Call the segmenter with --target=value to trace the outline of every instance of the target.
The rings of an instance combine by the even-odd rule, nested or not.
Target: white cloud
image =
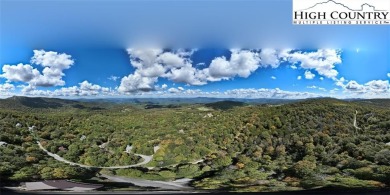
[[[322,77],[318,78],[321,80],[324,80],[324,78]]]
[[[274,76],[271,76],[271,79],[276,80],[274,79],[278,79]]]
[[[113,75],[109,77],[108,76],[108,80],[116,81],[121,77],[115,76],[113,76]]]
[[[301,80],[302,78],[302,76],[297,76],[297,80]]]
[[[335,85],[342,87],[346,86],[345,85],[344,83],[349,81],[347,80],[343,77],[339,78],[341,79],[335,79]]]
[[[29,86],[25,86],[22,91],[24,95],[37,96],[52,96],[50,97],[63,96],[73,97],[76,96],[88,96],[109,95],[117,95],[117,93],[109,88],[105,87],[101,87],[100,85],[94,84],[91,83],[87,81],[82,81],[78,86],[64,87],[54,90],[55,91],[45,90],[30,89],[24,90],[27,88],[29,88]]]
[[[325,88],[319,87],[317,88],[322,91],[327,91]]]
[[[42,86],[46,87],[57,86],[61,86],[65,85],[65,81],[61,80],[64,75],[63,71],[70,68],[74,64],[74,60],[72,59],[70,55],[64,53],[60,53],[52,51],[37,50],[33,50],[34,55],[31,59],[31,63],[45,67],[42,72],[43,74],[40,75],[31,80],[29,84],[33,86]]]
[[[304,74],[306,79],[310,79],[309,80],[314,78],[315,76],[316,75],[310,72],[312,71],[307,71],[309,70],[305,71],[305,73]]]
[[[2,68],[3,74],[0,75],[2,77],[6,79],[7,79],[8,82],[28,82],[35,78],[36,76],[37,78],[40,74],[38,70],[33,68],[31,65],[27,64],[25,64],[25,65],[21,63],[17,65],[4,65]]]
[[[344,88],[349,91],[359,92],[363,92],[365,89],[365,87],[364,86],[357,83],[357,82],[353,80],[351,81],[350,81],[346,84]]]
[[[260,60],[258,53],[247,50],[241,50],[231,49],[231,56],[228,62],[225,57],[218,57],[213,60],[212,61],[208,69],[208,73],[212,78],[207,80],[214,80],[229,79],[233,77],[237,76],[245,78],[249,77],[251,73],[258,69]]]
[[[297,69],[297,66],[294,64],[290,66],[290,68],[295,69]]]
[[[99,94],[102,87],[98,85],[90,83],[88,81],[84,81],[78,84],[80,85],[79,89],[80,90],[79,92],[81,96],[86,96],[97,95]]]
[[[160,54],[164,51],[163,50],[159,48],[128,48],[127,51],[130,57],[130,60],[133,66],[137,68],[141,68],[145,66],[148,67],[149,67],[155,64],[158,56]]]
[[[271,49],[267,48],[266,49],[262,49],[259,56],[260,56],[262,68],[263,67],[271,66],[273,68],[277,68],[279,66],[280,62],[278,54],[276,50],[275,49]]]
[[[224,95],[227,95],[228,97],[245,98],[270,98],[291,99],[298,99],[305,98],[320,97],[320,95],[312,93],[304,92],[297,92],[280,90],[279,88],[271,89],[262,88],[258,89],[251,88],[249,89],[235,89],[224,92]]]
[[[387,80],[373,80],[366,83],[365,86],[366,87],[368,91],[376,93],[384,93],[389,92],[389,81]]]
[[[355,99],[357,97],[367,98],[376,97],[389,97],[390,91],[390,85],[388,80],[373,80],[368,82],[364,84],[360,84],[353,80],[347,83],[347,84],[343,86],[344,90],[345,93],[349,93],[354,95]]]
[[[170,93],[186,93],[186,90],[185,92],[183,87],[178,87],[176,88],[169,88],[167,91]]]
[[[328,92],[331,94],[335,94],[340,90],[337,88],[335,88],[331,90]]]
[[[154,89],[154,83],[157,82],[157,77],[145,77],[141,76],[138,72],[133,73],[135,74],[131,74],[122,78],[121,83],[118,89],[119,92],[125,93],[129,92],[146,91],[150,91]]]
[[[190,65],[188,65],[178,68],[173,68],[164,76],[171,80],[175,82],[180,82],[185,83],[191,85],[203,85],[207,83],[205,80],[206,77],[203,75],[203,71],[195,69],[195,68]]]
[[[161,89],[166,89],[168,86],[169,85],[163,84],[161,87]]]
[[[149,91],[155,89],[154,85],[158,80],[159,77],[166,78],[175,82],[182,82],[191,85],[203,85],[207,82],[199,80],[200,71],[193,67],[189,58],[195,50],[185,51],[187,50],[180,49],[173,51],[165,52],[161,49],[156,48],[146,49],[134,49],[132,48],[127,50],[130,57],[131,64],[136,69],[134,73],[122,78],[121,83],[118,89],[121,92],[130,92]]]
[[[22,90],[21,90],[23,94],[25,94],[31,91],[36,89],[36,87],[30,84],[26,85],[21,85]]]
[[[61,79],[66,75],[62,72],[66,69],[68,69],[75,63],[71,56],[63,53],[59,53],[51,51],[37,50],[33,50],[34,55],[31,59],[31,63],[36,65],[40,65],[45,68],[40,72],[35,68],[28,64],[8,65],[4,65],[2,69],[3,73],[0,77],[6,78],[8,82],[24,82],[30,86],[25,88],[24,87],[24,91],[32,90],[39,86],[43,87],[60,86],[64,86],[66,82]]]
[[[176,88],[169,88],[168,91],[170,93],[179,93],[182,91]]]
[[[182,49],[167,51],[157,48],[146,48],[136,49],[132,48],[127,50],[130,57],[131,64],[135,69],[134,73],[123,78],[119,89],[123,92],[134,92],[154,89],[153,85],[158,81],[158,78],[165,78],[174,82],[184,83],[190,85],[204,85],[210,82],[214,82],[224,80],[229,80],[235,77],[247,78],[260,67],[268,67],[277,68],[281,62],[287,61],[292,64],[290,67],[297,70],[299,64],[300,68],[309,69],[305,74],[305,78],[311,79],[316,75],[309,70],[315,70],[321,75],[335,79],[338,73],[334,68],[335,64],[341,63],[341,59],[338,50],[325,49],[312,52],[303,52],[289,49],[279,50],[272,49],[250,50],[231,49],[230,60],[223,56],[215,57],[211,62],[209,66],[199,70],[203,63],[193,66],[190,58],[195,50],[187,51]],[[141,85],[144,89],[138,89]],[[125,82],[130,80],[132,82]],[[127,87],[124,85],[131,85]]]
[[[41,65],[44,67],[49,67],[53,69],[57,69],[62,70],[71,68],[69,67],[74,64],[74,60],[70,58],[72,57],[71,56],[64,53],[59,53],[51,51],[37,50],[33,50],[34,54],[34,55],[31,60],[31,63],[39,65]]]
[[[387,77],[389,77],[390,79],[390,73],[387,73]]]
[[[236,73],[235,69],[231,68],[230,62],[226,60],[227,59],[223,56],[224,57],[218,57],[213,60],[212,61],[208,69],[211,76],[212,77],[216,79],[214,80],[228,79],[231,77],[232,77],[237,74]]]
[[[319,88],[317,86],[313,85],[311,86],[307,86],[307,88],[314,89]]]
[[[0,96],[5,96],[10,95],[10,92],[14,90],[15,90],[15,86],[13,84],[7,83],[3,83],[5,84],[0,84]]]
[[[165,52],[161,49],[128,49],[131,63],[136,69],[134,73],[122,78],[122,82],[118,89],[122,92],[135,92],[144,90],[153,90],[155,87],[152,87],[159,77],[166,78],[175,82],[185,83],[191,85],[204,85],[208,82],[219,81],[223,79],[229,79],[236,76],[247,77],[259,67],[260,60],[257,53],[246,50],[231,50],[232,54],[228,62],[225,57],[217,57],[213,60],[208,68],[200,69],[193,67],[190,57],[195,50],[188,51],[180,50]]]
[[[178,68],[183,66],[186,65],[187,61],[187,60],[178,54],[169,52],[166,52],[157,57],[157,62],[161,63],[159,64],[164,64],[165,66]]]
[[[319,75],[325,76],[325,77],[334,79],[338,75],[338,71],[334,69],[336,64],[340,64],[342,62],[339,50],[329,49],[320,49],[314,52],[305,52],[295,51],[297,52],[288,53],[286,57],[288,62],[295,64],[295,63],[299,63],[301,68],[306,69],[313,69],[317,71]]]

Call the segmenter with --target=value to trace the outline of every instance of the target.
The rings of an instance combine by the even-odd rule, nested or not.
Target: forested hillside
[[[73,162],[96,166],[110,166],[136,164],[142,160],[133,153],[151,155],[155,146],[161,147],[154,155],[153,160],[145,166],[150,168],[132,168],[111,170],[111,174],[130,177],[160,180],[172,180],[182,178],[195,178],[191,185],[198,189],[218,189],[240,191],[267,191],[307,189],[319,186],[357,188],[378,188],[387,187],[390,183],[390,113],[389,100],[377,100],[372,104],[362,101],[345,101],[334,99],[313,99],[280,105],[253,105],[230,101],[202,104],[186,104],[174,106],[163,106],[152,109],[129,104],[91,103],[54,99],[14,98],[0,101],[0,141],[5,142],[0,148],[0,172],[2,183],[46,179],[68,178],[79,179],[91,177],[101,170],[82,168],[58,162],[38,148],[36,141],[40,141],[47,150]],[[132,146],[132,153],[124,153],[127,145]],[[356,126],[354,126],[354,117],[356,113]]]

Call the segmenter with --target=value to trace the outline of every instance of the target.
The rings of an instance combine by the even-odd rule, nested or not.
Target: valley
[[[288,101],[266,101],[254,103],[255,100],[243,102],[228,100],[197,102],[186,101],[178,103],[173,99],[141,102],[137,101],[87,101],[44,98],[12,97],[0,101],[0,141],[6,143],[0,147],[1,180],[2,185],[16,185],[21,182],[60,179],[104,184],[102,191],[133,190],[170,190],[256,192],[289,191],[323,188],[344,189],[387,189],[390,181],[390,131],[390,109],[388,99],[366,100],[343,100],[324,98]]]

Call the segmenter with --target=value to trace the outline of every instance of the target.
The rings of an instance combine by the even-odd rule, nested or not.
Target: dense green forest
[[[1,183],[7,183],[61,178],[82,179],[90,178],[100,171],[127,177],[155,180],[171,180],[183,178],[193,178],[191,185],[197,189],[213,189],[239,191],[269,191],[307,189],[319,187],[352,188],[381,188],[388,187],[390,183],[390,106],[390,100],[345,101],[334,99],[311,99],[281,104],[263,104],[257,105],[231,101],[202,104],[188,104],[155,106],[145,103],[140,104],[85,102],[55,99],[14,97],[0,101],[0,141],[5,142],[0,148],[0,169]],[[82,168],[57,161],[40,149],[36,141],[40,141],[45,149],[70,161],[92,166],[111,166],[135,164],[143,160],[133,153],[153,155],[153,160],[143,167],[108,170]],[[131,154],[124,152],[127,145],[133,146]],[[153,150],[155,146],[161,147],[155,154]],[[354,125],[354,117],[356,113],[356,128]]]

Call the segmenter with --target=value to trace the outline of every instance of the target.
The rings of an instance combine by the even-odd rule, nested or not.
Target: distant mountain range
[[[28,108],[33,109],[50,109],[71,108],[80,109],[97,110],[104,109],[108,107],[122,104],[135,105],[143,105],[145,109],[162,108],[174,108],[181,105],[188,104],[204,104],[204,106],[216,109],[228,109],[237,106],[244,106],[250,104],[267,104],[271,105],[280,104],[284,104],[303,101],[328,100],[332,100],[354,102],[384,107],[390,107],[390,99],[350,99],[340,100],[332,98],[318,98],[294,100],[278,99],[269,99],[265,98],[261,99],[248,99],[226,98],[210,98],[206,97],[192,98],[119,98],[97,99],[77,99],[73,100],[56,98],[34,97],[14,96],[6,99],[0,99],[0,108],[17,109],[24,109]]]
[[[86,102],[99,102],[116,103],[139,104],[163,104],[161,105],[168,104],[203,104],[224,101],[234,101],[246,103],[257,104],[276,104],[289,102],[298,101],[299,100],[277,99],[272,99],[264,98],[256,99],[234,98],[219,98],[199,97],[194,98],[118,98],[96,99],[77,99],[77,101]]]

